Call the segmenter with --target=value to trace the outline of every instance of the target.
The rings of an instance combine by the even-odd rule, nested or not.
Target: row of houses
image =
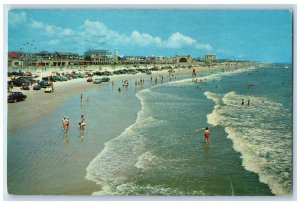
[[[186,56],[182,56],[168,57],[170,58],[159,56],[119,56],[116,48],[114,53],[108,50],[93,49],[95,50],[89,50],[84,53],[84,55],[80,55],[75,53],[67,52],[52,52],[44,51],[36,53],[14,52],[8,52],[8,63],[9,67],[38,66],[57,66],[80,65],[94,65],[117,64],[133,64],[137,63],[141,64],[154,63],[182,63],[186,62],[191,63],[193,60],[190,55]],[[216,60],[216,55],[212,54],[209,54],[204,57],[208,61],[212,61],[212,62]]]

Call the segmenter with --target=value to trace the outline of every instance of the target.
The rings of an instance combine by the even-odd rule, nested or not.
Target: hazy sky
[[[194,57],[202,57],[209,52],[217,55],[218,59],[229,58],[235,58],[243,60],[253,60],[271,62],[292,62],[292,13],[287,10],[95,10],[30,10],[13,10],[9,12],[8,21],[8,45],[9,51],[28,51],[32,52],[45,50],[50,51],[68,51],[82,54],[89,49],[107,49],[112,51],[117,47],[119,55],[165,56],[186,55],[190,54]]]

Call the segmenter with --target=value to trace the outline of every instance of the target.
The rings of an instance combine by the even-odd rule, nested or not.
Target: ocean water
[[[104,149],[100,150],[98,155],[90,162],[86,169],[86,178],[99,184],[102,188],[92,194],[97,195],[153,195],[176,196],[205,196],[209,195],[220,196],[232,195],[243,196],[268,196],[273,195],[288,196],[292,194],[292,80],[292,67],[286,68],[282,65],[273,65],[268,67],[240,69],[228,72],[217,72],[207,73],[202,77],[198,77],[198,83],[194,83],[190,77],[180,80],[157,85],[138,91],[136,95],[140,101],[141,107],[135,122],[129,126],[119,135],[105,143]],[[209,144],[204,141],[203,133],[205,127],[209,127],[211,131],[211,140]],[[245,105],[241,104],[243,98]],[[249,98],[251,102],[247,105]]]
[[[282,65],[273,65],[268,67],[239,69],[226,72],[212,71],[198,73],[198,83],[192,83],[191,73],[179,74],[176,81],[170,81],[165,77],[163,83],[159,80],[157,84],[147,76],[144,87],[133,85],[139,76],[129,82],[130,86],[119,93],[116,89],[121,86],[121,82],[116,82],[114,87],[109,83],[83,93],[84,101],[80,103],[80,94],[71,97],[65,101],[55,110],[35,123],[7,134],[7,187],[10,194],[59,195],[138,195],[189,196],[268,196],[277,195],[284,196],[292,194],[292,80],[292,67],[286,68]],[[68,134],[63,133],[61,122],[62,116],[69,116],[71,120],[71,128]],[[81,114],[85,114],[87,125],[83,133],[77,126]],[[203,134],[205,126],[211,129],[211,140],[209,144],[205,142]],[[242,98],[246,103],[241,105]],[[246,105],[250,98],[250,106]]]

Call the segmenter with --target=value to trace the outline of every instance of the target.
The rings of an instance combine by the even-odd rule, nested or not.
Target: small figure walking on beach
[[[85,121],[84,115],[81,115],[81,121],[79,122],[80,130],[84,130],[86,124]]]
[[[196,75],[196,72],[194,68],[193,67],[192,76],[193,77],[197,76]]]
[[[82,102],[83,94],[81,94],[80,98],[80,102]]]
[[[70,127],[70,121],[69,117],[67,117],[65,123],[65,128],[66,126],[65,132],[69,132],[68,131]]]
[[[241,104],[243,107],[244,103],[244,99],[242,99],[242,102]]]
[[[205,141],[209,143],[210,139],[210,132],[208,127],[207,126],[204,133]]]
[[[249,98],[247,104],[249,107],[250,103],[250,99]]]

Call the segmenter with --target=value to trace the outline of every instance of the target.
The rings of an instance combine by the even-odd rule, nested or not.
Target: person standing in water
[[[71,118],[67,117],[65,123],[66,128],[65,132],[69,132],[68,131],[70,127],[70,119]]]
[[[210,132],[208,127],[207,126],[204,133],[205,141],[209,143],[210,139]]]
[[[80,129],[83,130],[84,130],[86,124],[85,121],[84,115],[81,115],[81,120],[79,124],[80,125]]]
[[[249,98],[247,104],[249,107],[250,103],[250,99]]]
[[[242,102],[241,104],[243,107],[244,103],[244,99],[242,99]]]

